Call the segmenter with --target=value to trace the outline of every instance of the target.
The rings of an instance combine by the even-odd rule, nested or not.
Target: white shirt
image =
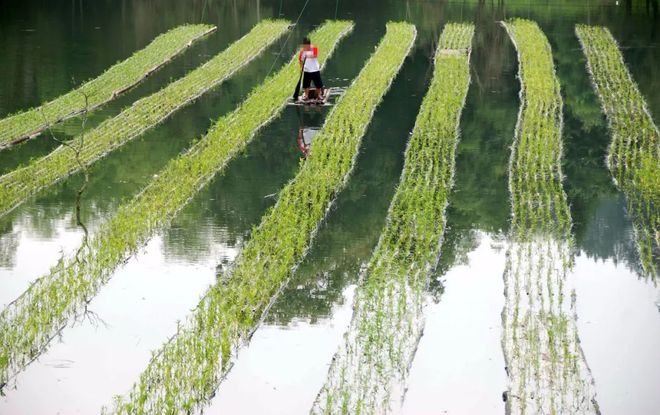
[[[316,128],[307,128],[303,129],[303,143],[306,145],[311,145],[312,141],[314,137],[318,132],[319,130]]]
[[[301,51],[300,55],[300,59],[304,61],[304,72],[316,72],[320,71],[320,65],[318,61],[318,48],[314,47],[309,51]]]

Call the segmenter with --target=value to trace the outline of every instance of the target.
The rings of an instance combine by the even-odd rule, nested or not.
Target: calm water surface
[[[350,321],[353,296],[360,272],[376,243],[403,164],[403,151],[431,75],[431,60],[437,39],[446,21],[470,21],[476,24],[472,65],[472,82],[462,120],[454,189],[451,196],[440,263],[428,289],[425,332],[413,361],[402,413],[496,414],[505,411],[501,395],[507,383],[500,341],[504,267],[511,211],[507,169],[518,107],[517,64],[513,47],[497,21],[514,16],[536,19],[551,42],[564,100],[564,187],[569,199],[576,245],[570,279],[576,290],[579,333],[585,355],[595,378],[598,401],[604,414],[652,414],[660,411],[660,289],[642,273],[624,196],[615,188],[604,162],[610,135],[585,70],[585,61],[572,30],[577,22],[606,25],[621,44],[626,61],[657,123],[660,117],[660,12],[657,1],[463,1],[311,1],[290,38],[280,41],[229,80],[154,129],[92,166],[90,185],[83,202],[83,220],[91,232],[145,186],[161,168],[207,130],[215,119],[233,109],[266,75],[279,68],[293,52],[299,38],[327,18],[347,18],[356,21],[355,32],[342,43],[325,70],[326,84],[348,87],[383,34],[387,20],[413,21],[419,32],[416,45],[377,112],[364,139],[354,173],[325,220],[310,251],[221,386],[204,413],[306,413],[325,380],[329,364]],[[89,305],[86,317],[65,328],[46,353],[13,380],[0,399],[0,414],[92,414],[131,387],[151,355],[174,331],[222,269],[230,265],[282,186],[295,175],[301,155],[295,141],[299,126],[321,126],[328,110],[307,113],[288,107],[279,118],[261,131],[249,147],[191,201],[170,226],[120,268]],[[0,11],[0,117],[27,108],[63,93],[147,44],[156,35],[181,23],[201,21],[218,25],[218,32],[200,42],[137,87],[90,116],[91,127],[116,114],[139,97],[152,93],[214,56],[264,18],[281,16],[296,21],[304,0],[186,1],[165,0],[67,1],[25,0],[3,2]],[[64,254],[74,253],[83,235],[75,220],[74,198],[82,177],[74,176],[44,191],[0,219],[0,306],[10,303]],[[41,137],[0,154],[0,174],[54,149],[54,141]],[[73,119],[53,129],[58,138],[69,138],[80,131],[80,120]]]

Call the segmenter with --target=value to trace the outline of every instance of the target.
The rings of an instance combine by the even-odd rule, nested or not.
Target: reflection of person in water
[[[319,127],[321,119],[320,114],[321,113],[320,108],[305,108],[302,116],[299,109],[298,111],[300,123],[296,139],[299,150],[303,153],[305,157],[309,156],[311,145],[314,137],[320,129]]]
[[[313,138],[317,134],[319,130],[316,128],[310,127],[305,128],[299,128],[297,139],[298,146],[301,152],[307,157],[309,156],[310,149]]]

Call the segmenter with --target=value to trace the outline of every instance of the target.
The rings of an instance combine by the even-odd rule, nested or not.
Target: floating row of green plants
[[[654,280],[657,278],[660,253],[660,134],[650,114],[644,99],[626,67],[621,53],[615,40],[607,28],[594,26],[576,25],[576,32],[586,56],[588,68],[596,91],[600,98],[603,110],[608,120],[612,138],[607,159],[609,168],[614,178],[615,182],[626,195],[644,272]]]
[[[225,50],[200,67],[155,93],[139,100],[115,117],[105,121],[96,128],[85,133],[83,146],[78,146],[78,139],[74,137],[75,147],[81,147],[78,154],[66,146],[61,146],[48,155],[12,172],[0,177],[0,215],[6,213],[34,193],[80,170],[80,164],[88,165],[101,158],[114,149],[135,138],[163,121],[177,110],[225,80],[257,56],[286,32],[290,23],[282,20],[265,20],[256,25],[249,33],[231,45]]]
[[[532,240],[511,240],[507,251],[504,278],[505,303],[502,315],[503,327],[502,343],[505,357],[508,386],[504,396],[506,400],[506,414],[538,414],[542,413],[569,414],[600,414],[593,378],[581,348],[577,327],[576,304],[575,292],[570,283],[570,275],[573,265],[573,242],[569,239],[562,240],[551,236],[545,237],[537,236]],[[529,205],[521,209],[533,209]]]
[[[505,393],[507,413],[514,414],[537,413],[598,413],[592,377],[580,348],[574,308],[575,296],[567,282],[567,276],[572,266],[571,218],[562,184],[561,160],[563,115],[560,87],[554,68],[551,48],[546,38],[536,23],[521,19],[513,19],[504,24],[518,52],[520,84],[520,108],[509,167],[509,184],[512,202],[512,229],[504,276],[505,290],[505,305],[502,313],[503,331],[502,344],[507,368],[508,388]]]
[[[98,232],[75,257],[61,260],[46,276],[39,279],[22,295],[0,313],[0,385],[6,383],[9,378],[45,350],[52,338],[72,319],[84,312],[83,307],[112,276],[115,269],[124,262],[157,231],[167,226],[176,213],[234,156],[245,147],[259,129],[275,117],[283,108],[299,72],[298,64],[293,61],[253,90],[247,99],[233,112],[219,119],[209,132],[186,153],[170,162],[144,190],[129,203],[119,208],[117,213],[107,222],[103,224]],[[351,22],[327,22],[313,33],[312,38],[322,51],[321,62],[325,62],[339,42],[352,28]]]
[[[336,193],[342,189],[354,165],[361,141],[374,112],[404,61],[416,36],[415,26],[403,23],[388,23],[387,32],[371,58],[328,116],[323,128],[314,139],[309,156],[294,179],[279,193],[277,203],[264,217],[259,227],[254,230],[232,269],[219,277],[217,283],[209,289],[194,312],[179,327],[178,331],[154,356],[128,395],[117,399],[111,413],[130,414],[188,413],[199,408],[212,396],[220,381],[230,368],[233,357],[243,343],[247,341],[307,250]]]
[[[182,51],[191,46],[193,42],[216,30],[216,26],[204,25],[184,25],[173,29],[157,37],[145,48],[135,53],[127,59],[112,66],[99,76],[85,83],[80,87],[36,108],[21,112],[0,120],[0,149],[20,141],[36,136],[51,125],[80,114],[84,111],[90,111],[110,101],[122,93],[128,90],[160,68]]]
[[[312,413],[343,414],[385,414],[397,409],[403,397],[408,372],[424,327],[423,313],[424,291],[437,262],[445,226],[445,209],[453,182],[455,151],[459,136],[459,122],[470,81],[469,59],[474,29],[472,24],[447,24],[442,33],[435,59],[435,68],[432,82],[422,104],[406,153],[401,181],[390,207],[385,226],[356,294],[353,317],[343,344],[332,362],[327,379],[312,408]]]

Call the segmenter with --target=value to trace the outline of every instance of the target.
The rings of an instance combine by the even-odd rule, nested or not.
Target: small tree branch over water
[[[87,246],[88,232],[87,228],[83,222],[81,216],[81,204],[82,196],[88,187],[89,179],[89,167],[81,157],[85,142],[85,137],[86,125],[88,118],[90,96],[82,87],[79,91],[83,97],[85,104],[81,114],[82,118],[81,123],[81,130],[77,140],[65,141],[56,137],[51,128],[52,123],[50,123],[42,109],[41,114],[44,120],[45,125],[48,125],[47,130],[51,138],[60,145],[70,149],[73,153],[75,160],[83,174],[84,179],[83,183],[76,193],[76,206],[75,210],[76,216],[76,224],[84,231],[83,242],[76,254],[77,261],[81,252]],[[72,79],[72,83],[75,83],[75,79]]]

